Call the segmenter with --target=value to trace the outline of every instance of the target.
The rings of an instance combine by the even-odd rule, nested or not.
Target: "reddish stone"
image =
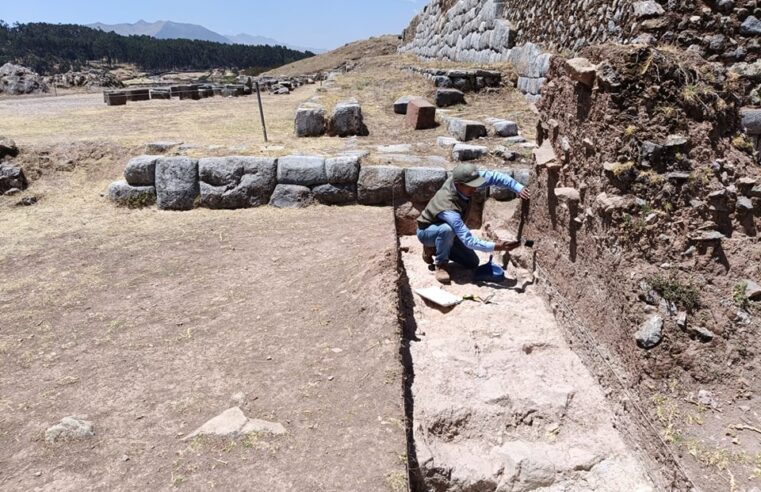
[[[436,113],[436,107],[423,98],[418,97],[410,99],[408,103],[407,108],[406,121],[408,125],[417,130],[434,128],[436,125],[435,117]]]

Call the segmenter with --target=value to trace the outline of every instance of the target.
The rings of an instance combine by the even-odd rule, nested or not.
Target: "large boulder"
[[[107,198],[118,205],[133,208],[143,207],[153,205],[156,201],[156,190],[154,186],[135,186],[131,185],[126,180],[122,180],[114,182],[110,185],[107,191]]]
[[[154,186],[155,182],[155,173],[156,163],[159,158],[158,156],[144,155],[131,159],[128,163],[125,169],[124,174],[127,183],[133,186]]]
[[[487,136],[487,131],[485,126],[483,123],[476,121],[457,118],[448,118],[448,129],[451,134],[460,141],[464,142]]]
[[[311,137],[322,136],[326,130],[326,113],[324,108],[318,105],[310,104],[298,108],[296,112],[295,121],[295,130],[297,137]]]
[[[414,168],[406,168],[404,180],[406,193],[413,202],[428,202],[442,186],[447,178],[447,173],[445,169],[441,168],[431,168],[418,167]]]
[[[357,199],[357,188],[355,184],[325,184],[313,188],[312,190],[315,200],[320,203],[326,205],[339,205],[356,203]]]
[[[276,185],[276,174],[277,162],[275,158],[257,157],[243,157],[233,156],[229,157],[201,159],[199,163],[200,189],[200,205],[206,207],[214,209],[235,209],[261,206],[269,203],[271,196]]]
[[[38,74],[27,68],[22,66],[7,63],[0,68],[0,93],[4,93],[10,95],[19,95],[44,92],[48,92],[48,86]]]
[[[23,190],[27,188],[28,183],[21,167],[16,166],[5,163],[0,163],[0,196],[10,190]]]
[[[330,158],[325,161],[325,168],[327,179],[329,184],[356,184],[358,178],[360,167],[360,156],[338,156],[340,157]]]
[[[279,159],[277,175],[278,184],[287,184],[305,186],[314,186],[327,183],[328,179],[326,174],[325,163],[325,158],[318,156],[287,156]]]
[[[368,129],[364,124],[361,106],[358,101],[353,99],[340,102],[335,107],[330,119],[328,126],[328,134],[332,136],[346,137],[351,136],[365,136],[369,135]]]
[[[357,189],[358,197],[358,202],[363,205],[391,205],[398,201],[403,201],[405,198],[404,169],[392,166],[363,166],[359,174]]]
[[[157,160],[155,174],[155,183],[158,208],[166,210],[189,210],[193,208],[195,199],[199,194],[198,161],[187,157],[165,157]]]
[[[279,208],[304,208],[312,204],[314,199],[314,195],[308,187],[304,186],[284,184],[278,184],[275,189],[270,200],[270,205]]]

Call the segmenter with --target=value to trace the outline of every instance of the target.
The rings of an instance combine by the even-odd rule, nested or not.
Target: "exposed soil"
[[[44,200],[32,207],[13,207],[16,197],[0,197],[0,320],[0,490],[212,490],[406,490],[405,443],[396,287],[396,259],[393,215],[389,209],[356,207],[287,211],[265,208],[225,213],[200,209],[189,213],[116,209],[98,195],[124,164],[112,156],[112,165],[92,161],[68,173],[53,172],[32,184]],[[198,438],[184,443],[180,439],[223,410],[239,404],[247,416],[283,424],[287,435],[251,434],[237,438]],[[83,416],[94,422],[95,437],[79,441],[47,443],[44,431],[65,416]]]

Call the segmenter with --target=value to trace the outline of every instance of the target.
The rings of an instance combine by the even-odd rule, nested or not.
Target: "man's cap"
[[[460,164],[453,170],[453,179],[455,183],[461,183],[471,187],[478,188],[487,182],[480,174],[475,165],[471,164]]]

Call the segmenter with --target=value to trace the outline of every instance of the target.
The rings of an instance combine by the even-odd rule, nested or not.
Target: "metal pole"
[[[266,126],[261,98],[259,82],[257,80],[255,83],[258,102],[260,114],[263,130],[265,143],[269,142],[268,141]]]

